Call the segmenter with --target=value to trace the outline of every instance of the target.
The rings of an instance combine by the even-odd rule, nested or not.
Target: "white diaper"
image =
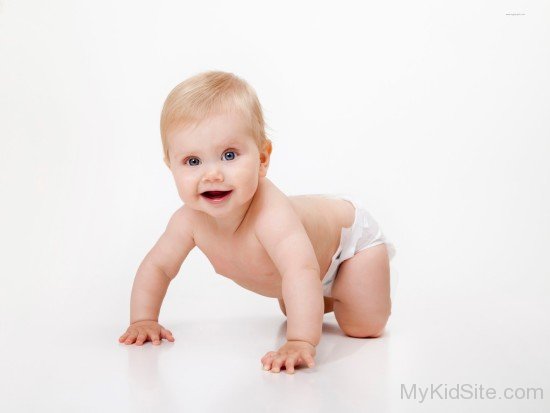
[[[323,194],[322,197],[341,199],[351,202],[355,209],[355,218],[351,227],[347,228],[342,228],[341,233],[340,243],[333,257],[329,268],[322,281],[323,287],[323,295],[327,297],[331,297],[331,289],[338,272],[339,265],[344,261],[352,257],[360,251],[380,244],[385,243],[387,248],[390,261],[390,296],[393,297],[397,283],[397,273],[391,262],[396,252],[395,246],[386,239],[380,227],[371,215],[361,203],[346,195],[327,195]]]

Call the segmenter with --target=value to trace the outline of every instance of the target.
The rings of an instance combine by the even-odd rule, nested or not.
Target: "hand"
[[[135,343],[138,346],[147,341],[152,341],[154,345],[160,345],[162,341],[162,337],[172,342],[175,340],[171,332],[153,320],[141,320],[143,321],[138,321],[131,324],[123,335],[119,338],[119,342],[127,345]]]
[[[266,370],[278,373],[284,363],[287,374],[294,374],[294,367],[302,364],[312,368],[315,364],[314,361],[314,357],[316,354],[315,346],[309,343],[304,341],[290,340],[276,352],[274,351],[268,352],[261,360],[265,370]]]

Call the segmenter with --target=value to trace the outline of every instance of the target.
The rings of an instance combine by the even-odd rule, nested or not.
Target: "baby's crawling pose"
[[[206,255],[217,273],[227,277],[245,288],[265,296],[276,298],[287,319],[286,343],[276,351],[270,351],[261,358],[264,369],[279,373],[283,365],[290,374],[301,364],[312,368],[322,329],[323,314],[333,311],[343,333],[353,337],[377,337],[382,333],[391,311],[389,263],[395,252],[393,244],[387,242],[377,223],[361,204],[346,196],[315,195],[287,196],[266,178],[272,147],[265,134],[262,110],[254,90],[243,80],[230,73],[206,72],[190,78],[175,87],[166,99],[161,117],[161,132],[165,162],[172,172],[179,195],[184,205],[173,214],[163,234],[141,263],[132,287],[130,325],[119,339],[120,343],[142,345],[146,340],[160,345],[162,338],[174,342],[173,334],[158,323],[160,308],[170,282],[177,274],[188,253],[196,246]]]

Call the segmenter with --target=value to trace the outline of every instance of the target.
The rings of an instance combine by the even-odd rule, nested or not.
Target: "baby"
[[[165,162],[172,174],[183,205],[172,215],[163,234],[143,260],[136,274],[131,295],[130,326],[119,339],[120,343],[141,345],[148,340],[160,345],[162,338],[174,342],[171,332],[158,323],[160,308],[170,282],[177,274],[188,253],[196,246],[206,255],[217,273],[256,293],[277,299],[287,321],[286,343],[276,351],[267,352],[261,359],[265,371],[278,372],[284,367],[289,374],[298,366],[312,367],[322,330],[323,313],[334,311],[337,322],[346,335],[354,337],[377,337],[381,335],[391,311],[390,286],[390,261],[395,253],[394,245],[387,242],[379,226],[363,206],[348,196],[314,195],[287,196],[266,177],[272,148],[271,141],[266,138],[262,110],[254,89],[245,81],[230,73],[210,71],[198,74],[177,85],[166,99],[161,116],[161,133]]]

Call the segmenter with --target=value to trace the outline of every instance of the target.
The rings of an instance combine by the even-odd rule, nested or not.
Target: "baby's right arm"
[[[130,311],[130,325],[124,334],[119,339],[120,343],[141,345],[149,339],[155,344],[160,344],[162,337],[174,342],[172,334],[158,323],[158,319],[162,303],[171,280],[176,276],[184,260],[195,245],[193,234],[192,222],[189,216],[189,211],[182,207],[173,214],[164,233],[144,259],[139,267],[134,280],[131,296]]]

